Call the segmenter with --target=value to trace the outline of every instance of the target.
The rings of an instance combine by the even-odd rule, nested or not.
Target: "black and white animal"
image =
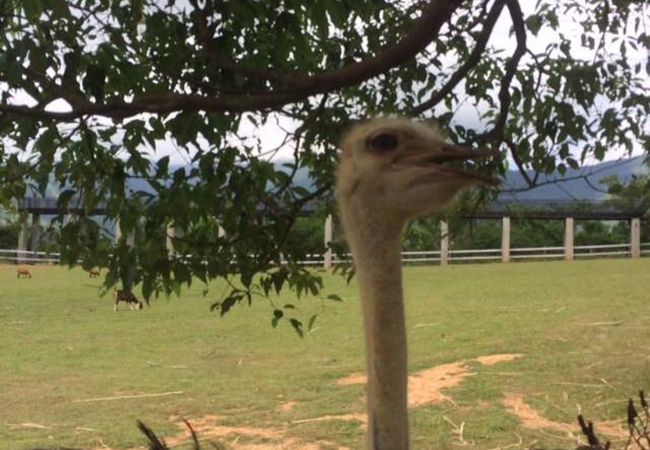
[[[115,289],[113,294],[114,304],[114,311],[117,313],[118,303],[123,302],[127,303],[127,304],[131,310],[137,310],[143,308],[143,303],[131,292],[119,289]]]

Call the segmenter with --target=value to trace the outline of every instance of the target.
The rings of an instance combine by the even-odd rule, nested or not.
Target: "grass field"
[[[362,329],[356,288],[337,277],[325,276],[326,293],[336,293],[344,299],[341,303],[309,298],[298,301],[296,314],[306,321],[315,311],[320,313],[313,332],[300,339],[288,325],[270,326],[271,308],[262,301],[235,309],[222,319],[208,310],[221,289],[214,284],[206,298],[198,284],[178,298],[160,298],[141,311],[113,311],[110,297],[99,297],[99,281],[89,279],[84,272],[51,266],[33,266],[33,279],[15,279],[15,266],[0,266],[0,449],[23,449],[36,446],[126,449],[145,444],[134,423],[139,418],[167,439],[179,433],[178,417],[186,417],[209,437],[232,449],[261,448],[311,449],[363,448],[363,430],[358,422],[346,420],[314,420],[324,416],[360,413],[364,409],[362,385],[340,386],[335,380],[363,370]],[[626,399],[641,388],[650,388],[650,259],[470,265],[445,267],[410,267],[405,270],[410,366],[412,372],[444,364],[464,361],[465,379],[444,391],[447,399],[411,409],[413,449],[570,448],[575,447],[575,437],[550,426],[528,428],[504,406],[503,399],[517,393],[534,411],[551,422],[572,424],[579,409],[597,422],[624,419]],[[517,353],[521,358],[488,366],[475,361],[478,356]],[[235,431],[217,439],[213,433],[231,426]],[[278,303],[294,302],[289,292]],[[166,394],[147,398],[138,395]]]

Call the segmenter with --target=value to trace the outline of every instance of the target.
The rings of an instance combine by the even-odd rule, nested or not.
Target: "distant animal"
[[[117,313],[118,303],[123,302],[127,303],[127,304],[131,310],[137,310],[143,308],[143,303],[131,292],[119,289],[115,289],[113,294],[114,304],[114,311]]]
[[[17,278],[32,278],[32,275],[29,269],[25,268],[18,268],[17,271]]]
[[[100,273],[99,269],[93,268],[88,271],[89,277],[90,278],[94,278],[99,277]]]

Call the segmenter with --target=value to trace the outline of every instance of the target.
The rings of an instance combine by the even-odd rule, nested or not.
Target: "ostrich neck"
[[[405,450],[409,448],[407,405],[407,354],[401,272],[401,247],[400,238],[402,223],[392,223],[385,217],[372,218],[364,214],[363,218],[356,217],[354,222],[345,226],[355,263],[363,311],[367,361],[368,450]]]

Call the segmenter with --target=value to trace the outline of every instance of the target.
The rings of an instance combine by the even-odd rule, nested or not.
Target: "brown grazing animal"
[[[446,144],[437,131],[421,123],[399,118],[373,120],[352,128],[343,140],[337,175],[337,195],[342,225],[352,252],[359,286],[364,324],[367,366],[367,402],[368,422],[367,449],[407,450],[409,446],[407,403],[407,346],[404,317],[401,268],[401,233],[407,221],[424,214],[438,212],[455,198],[460,191],[475,185],[496,185],[498,181],[465,169],[454,162],[498,155],[494,150],[477,150]]]
[[[17,278],[32,278],[32,275],[29,269],[25,268],[18,268],[17,271]]]
[[[99,269],[97,269],[93,268],[88,271],[89,275],[89,278],[94,278],[99,277],[100,273]]]
[[[123,290],[119,289],[115,289],[113,297],[114,299],[114,311],[117,313],[118,303],[123,302],[127,303],[131,310],[138,310],[143,308],[143,304],[133,293]]]

